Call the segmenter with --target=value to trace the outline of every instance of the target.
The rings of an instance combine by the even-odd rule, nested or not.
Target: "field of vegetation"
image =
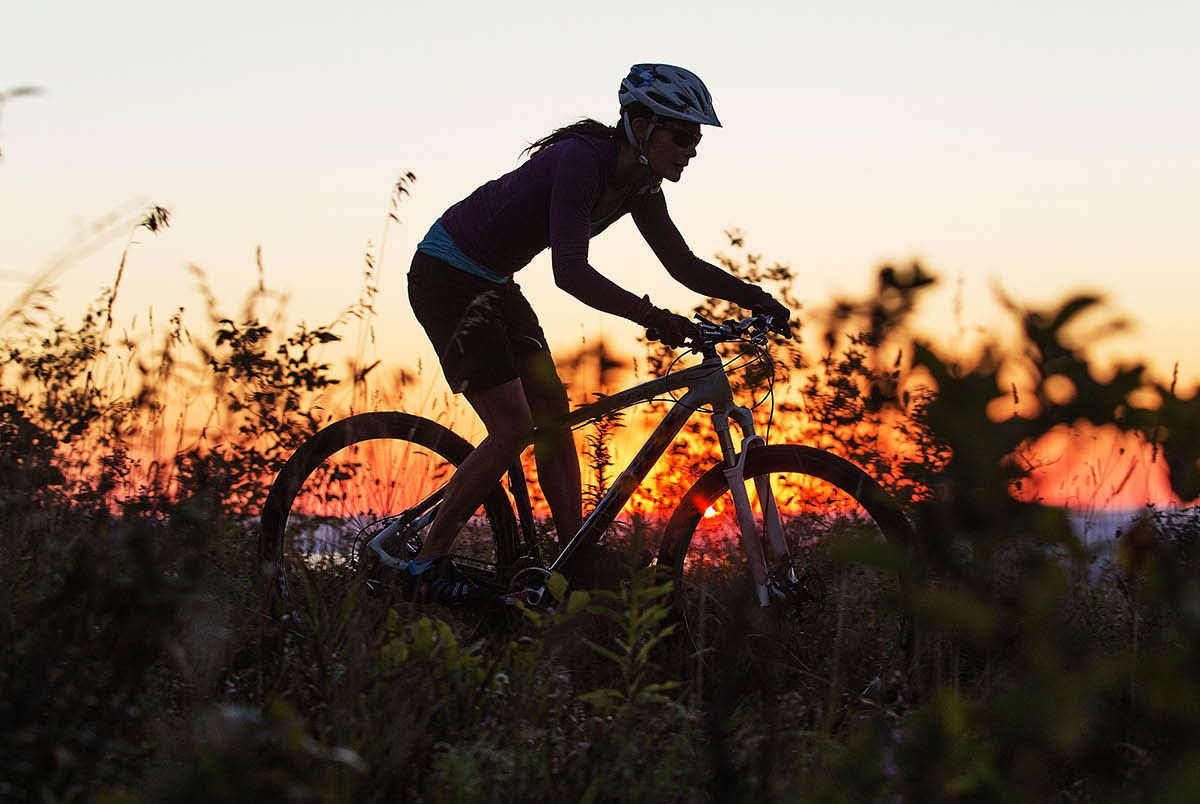
[[[1200,399],[1134,365],[1097,372],[1088,349],[1111,323],[1100,298],[1080,295],[1044,311],[1008,303],[1021,339],[989,341],[967,357],[911,333],[914,302],[935,280],[918,265],[880,270],[876,293],[802,316],[798,342],[775,344],[776,404],[755,409],[772,422],[772,437],[830,448],[864,467],[900,499],[920,538],[911,546],[856,539],[847,519],[814,518],[800,541],[830,591],[830,605],[806,618],[770,618],[748,601],[742,568],[715,559],[692,566],[714,591],[707,632],[677,615],[675,591],[650,569],[631,571],[617,590],[560,589],[556,611],[497,617],[372,598],[347,584],[344,567],[314,568],[313,587],[328,590],[300,627],[273,614],[256,552],[256,521],[272,477],[295,447],[324,424],[349,412],[411,406],[412,367],[367,365],[335,370],[324,350],[366,337],[374,298],[373,263],[368,262],[362,299],[325,327],[290,326],[272,293],[260,283],[233,315],[202,289],[209,331],[190,330],[181,312],[135,336],[111,320],[121,275],[79,324],[61,321],[45,293],[33,288],[4,321],[0,409],[0,799],[19,801],[1022,801],[1196,801],[1200,790],[1200,525],[1190,508],[1147,509],[1096,552],[1078,540],[1064,511],[1040,503],[1029,485],[1030,447],[1048,432],[1085,422],[1134,434],[1167,469],[1179,500],[1200,496]],[[655,477],[648,506],[666,505],[711,460],[712,439],[691,430]],[[791,272],[752,255],[733,233],[727,268],[776,290],[790,287]],[[581,433],[593,498],[608,476],[615,427]],[[653,545],[661,520],[639,514],[612,537],[615,545]],[[757,364],[737,375],[738,393],[758,400],[770,373]],[[671,355],[647,343],[640,370],[663,372]],[[739,311],[710,299],[702,311],[719,318]],[[447,405],[423,400],[420,412],[448,419]],[[169,217],[156,208],[141,225],[161,231]]]

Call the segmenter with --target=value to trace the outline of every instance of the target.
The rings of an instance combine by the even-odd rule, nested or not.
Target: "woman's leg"
[[[538,350],[522,357],[519,367],[534,426],[534,450],[539,482],[552,512],[559,544],[563,546],[578,532],[582,523],[582,497],[579,458],[572,431],[561,423],[569,411],[569,402],[549,350]]]
[[[533,429],[529,404],[520,379],[514,379],[493,388],[465,395],[485,425],[488,435],[468,456],[457,469],[446,487],[443,500],[427,534],[417,560],[424,560],[446,555],[466,521],[481,504],[490,489],[499,481],[530,441]]]

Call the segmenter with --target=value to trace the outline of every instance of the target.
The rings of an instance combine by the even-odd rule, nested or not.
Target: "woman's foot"
[[[410,601],[420,603],[434,602],[449,605],[463,605],[482,602],[493,594],[492,590],[477,583],[462,572],[448,555],[435,558],[422,560],[411,560],[407,562],[407,569],[404,575],[405,595]]]

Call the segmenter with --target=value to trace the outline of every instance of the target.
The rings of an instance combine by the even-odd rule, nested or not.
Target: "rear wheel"
[[[274,481],[262,512],[258,555],[264,574],[272,580],[272,602],[279,612],[304,624],[319,621],[340,601],[349,582],[377,589],[396,576],[379,565],[375,552],[364,549],[371,538],[400,517],[407,521],[436,501],[435,495],[473,448],[470,443],[433,421],[399,412],[378,412],[357,415],[331,424],[310,438],[292,455]],[[456,541],[456,562],[482,581],[493,583],[515,560],[516,522],[507,493],[497,484]],[[405,527],[383,547],[395,558],[412,557],[420,546],[421,533]]]
[[[860,696],[887,685],[889,676],[906,665],[909,636],[899,605],[903,571],[914,539],[911,527],[894,499],[857,465],[830,453],[797,444],[756,447],[746,456],[745,477],[760,528],[763,519],[752,479],[768,477],[780,512],[794,573],[789,584],[785,567],[775,573],[783,592],[768,608],[761,608],[740,543],[732,496],[720,465],[706,473],[685,495],[668,524],[657,562],[675,576],[680,609],[700,674],[733,669],[740,673],[758,659],[769,658],[772,674],[786,673],[791,687],[809,688],[808,693],[831,693],[835,689]]]

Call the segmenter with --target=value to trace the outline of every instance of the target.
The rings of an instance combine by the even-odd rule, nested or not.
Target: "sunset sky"
[[[921,311],[924,327],[949,336],[956,331],[951,290],[961,281],[966,328],[995,321],[994,282],[1019,299],[1047,302],[1080,288],[1105,290],[1139,329],[1111,347],[1113,354],[1151,357],[1165,374],[1178,359],[1184,379],[1200,379],[1200,224],[1200,4],[1192,2],[857,3],[648,4],[352,2],[41,2],[7,4],[0,23],[0,92],[32,84],[42,96],[12,98],[0,107],[0,280],[5,306],[64,243],[102,217],[156,202],[174,213],[172,228],[161,236],[139,235],[122,290],[117,319],[200,304],[186,264],[202,266],[230,311],[255,282],[254,251],[261,243],[268,285],[290,293],[292,315],[315,323],[331,319],[359,294],[363,251],[384,232],[390,186],[406,170],[419,178],[388,231],[381,278],[379,352],[386,360],[412,361],[428,349],[408,310],[404,278],[414,245],[441,211],[481,183],[515,167],[522,147],[551,129],[585,115],[614,120],[618,82],[634,61],[664,61],[692,68],[708,82],[725,129],[710,130],[680,184],[666,188],[671,212],[696,253],[709,257],[724,246],[724,229],[741,226],[752,249],[793,266],[801,282],[796,295],[819,308],[838,291],[862,291],[880,262],[919,259],[946,279],[947,290]],[[683,310],[696,298],[670,282],[627,219],[592,243],[592,263],[625,286]],[[519,276],[557,348],[596,332],[632,340],[636,327],[586,308],[554,287],[544,255]],[[58,278],[58,308],[72,319],[114,275],[124,237],[112,240]]]

